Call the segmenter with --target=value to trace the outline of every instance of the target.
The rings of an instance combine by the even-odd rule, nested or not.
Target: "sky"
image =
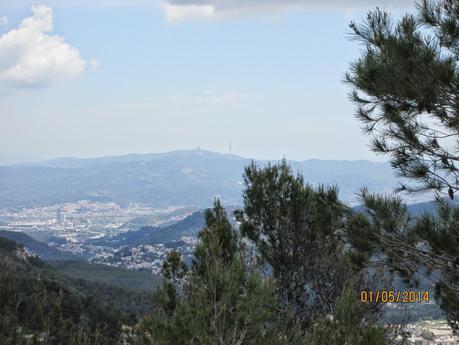
[[[368,148],[368,140],[361,130],[361,125],[354,117],[354,105],[348,100],[349,87],[342,82],[344,74],[362,47],[350,39],[348,25],[351,20],[361,21],[369,10],[378,6],[397,15],[413,9],[413,3],[407,0],[128,0],[62,0],[39,2],[24,0],[0,0],[0,153],[33,155],[43,157],[71,156],[88,157],[134,153],[146,153],[198,148],[227,153],[231,144],[232,154],[259,159],[278,159],[284,156],[290,159],[379,159]]]

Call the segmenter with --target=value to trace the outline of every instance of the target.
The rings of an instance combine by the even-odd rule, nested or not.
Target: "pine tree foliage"
[[[294,328],[288,330],[279,322],[272,284],[269,280],[265,280],[256,269],[249,269],[246,257],[241,247],[237,233],[232,227],[220,202],[216,201],[213,209],[206,212],[206,226],[199,234],[199,243],[195,251],[195,258],[185,279],[183,295],[179,295],[173,286],[178,280],[174,278],[166,281],[163,287],[156,292],[155,297],[157,309],[153,317],[146,319],[137,338],[138,343],[155,344],[220,344],[224,345],[235,344],[300,344],[302,338],[295,333]],[[177,277],[178,270],[169,273],[169,277]],[[170,254],[167,261],[175,260],[176,254]],[[181,265],[165,264],[165,267],[180,267]]]
[[[350,23],[354,38],[365,46],[362,55],[352,66],[345,79],[353,86],[352,98],[357,106],[357,116],[372,139],[372,147],[375,152],[390,156],[392,165],[404,179],[399,189],[411,192],[434,190],[439,201],[437,216],[426,215],[416,219],[409,214],[406,207],[399,198],[377,196],[364,191],[361,196],[365,206],[365,215],[355,215],[348,226],[347,233],[356,248],[355,259],[366,260],[373,252],[383,252],[386,263],[397,271],[408,280],[412,279],[420,272],[433,272],[436,294],[452,326],[457,329],[459,318],[459,252],[458,245],[459,213],[458,208],[439,199],[439,192],[453,199],[459,187],[459,2],[452,0],[423,1],[417,7],[417,15],[407,14],[397,21],[393,21],[389,14],[378,9],[369,13],[366,22],[360,24]]]
[[[355,340],[355,344],[387,344],[383,329],[375,326],[367,320],[368,308],[360,304],[356,296],[357,286],[348,287],[339,292],[330,314],[337,319],[330,324],[326,319],[314,320],[306,336],[298,315],[293,309],[280,306],[276,293],[281,291],[276,289],[269,275],[262,275],[255,263],[249,264],[246,245],[241,243],[238,232],[233,229],[222,206],[217,200],[213,209],[206,212],[206,227],[199,233],[199,243],[195,251],[195,258],[186,276],[177,260],[177,253],[171,251],[167,260],[175,263],[165,263],[163,267],[168,269],[168,278],[155,295],[157,310],[153,316],[144,320],[129,344],[149,344],[154,345],[187,344],[292,345],[348,344]],[[289,268],[295,271],[301,266],[302,257],[298,257],[296,263]],[[170,286],[183,286],[183,294],[178,294],[176,289]],[[291,173],[284,164],[285,173]]]
[[[344,288],[343,292],[337,300],[335,314],[326,316],[313,324],[306,338],[306,345],[370,345],[383,345],[388,343],[384,328],[381,327],[369,326],[362,322],[365,318],[366,311],[366,306],[359,301],[356,287],[351,284],[347,284]]]
[[[404,177],[416,183],[401,182],[400,190],[415,191],[435,190],[453,198],[459,187],[459,67],[459,3],[455,0],[444,0],[436,1],[424,0],[418,7],[418,15],[408,14],[397,21],[393,20],[388,13],[378,9],[369,13],[365,22],[360,24],[351,23],[352,38],[362,43],[364,50],[361,57],[353,63],[345,79],[354,88],[351,97],[357,106],[357,117],[364,125],[364,130],[372,137],[372,149],[376,152],[390,157],[392,165]]]
[[[386,265],[398,273],[409,283],[413,286],[417,286],[419,279],[424,277],[433,282],[435,289],[435,296],[439,301],[453,329],[457,329],[459,320],[459,221],[459,209],[444,200],[438,200],[437,214],[427,214],[416,217],[410,214],[407,207],[399,197],[389,197],[372,194],[363,189],[361,196],[364,207],[363,212],[355,214],[349,222],[346,231],[348,241],[352,244],[358,258],[363,261],[376,256]]]
[[[237,212],[237,218],[241,223],[240,227],[241,233],[253,242],[263,261],[268,264],[276,283],[276,290],[282,305],[286,308],[291,308],[306,328],[310,319],[333,311],[337,299],[341,292],[345,282],[355,275],[349,258],[343,252],[338,233],[343,230],[348,210],[338,199],[336,188],[321,187],[316,190],[305,184],[302,175],[293,173],[284,159],[280,164],[270,165],[260,169],[253,163],[245,169],[244,209]]]

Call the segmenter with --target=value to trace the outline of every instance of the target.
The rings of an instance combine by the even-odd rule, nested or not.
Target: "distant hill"
[[[245,167],[250,163],[250,159],[200,150],[191,150],[156,154],[118,156],[84,159],[72,158],[62,158],[24,165],[0,166],[0,208],[14,208],[40,206],[76,201],[82,199],[105,202],[115,202],[125,207],[131,202],[143,203],[155,207],[180,206],[209,207],[216,196],[220,197],[225,205],[240,205],[242,201],[242,177]],[[315,185],[322,183],[339,185],[341,199],[354,202],[356,192],[365,185],[371,192],[389,192],[397,185],[389,164],[364,161],[331,161],[309,160],[300,162],[289,161],[294,170],[299,170],[304,174],[306,182]],[[258,161],[262,166],[269,161]]]
[[[124,269],[105,265],[78,261],[54,261],[49,263],[68,276],[77,279],[83,279],[87,281],[105,284],[128,290],[144,292],[150,292],[160,285],[161,279],[150,272]]]
[[[42,259],[46,261],[55,260],[80,260],[80,261],[85,259],[71,252],[66,251],[62,251],[58,249],[48,246],[46,243],[40,242],[34,239],[26,234],[19,232],[14,232],[10,231],[0,230],[0,237],[6,238],[14,241],[20,244],[26,248],[31,254],[36,255]]]
[[[183,236],[191,236],[196,237],[198,232],[204,227],[204,211],[199,211],[174,224],[162,227],[157,227],[145,226],[136,231],[131,231],[107,238],[101,238],[92,241],[92,244],[113,247],[127,246],[146,245],[151,244],[166,243],[171,241],[178,240]]]
[[[429,214],[433,214],[433,215],[437,214],[438,202],[434,200],[432,201],[423,202],[417,203],[413,203],[408,205],[408,208],[413,215]],[[450,200],[449,197],[444,197],[444,201],[450,205],[459,206],[459,201],[456,197],[454,200]]]
[[[412,216],[420,216],[424,214],[435,215],[437,214],[438,202],[434,200],[430,201],[420,202],[408,204],[407,206]],[[451,200],[447,197],[443,199],[451,205],[459,206],[459,200],[457,199]],[[365,209],[360,205],[357,206],[353,207],[353,210],[359,212]]]

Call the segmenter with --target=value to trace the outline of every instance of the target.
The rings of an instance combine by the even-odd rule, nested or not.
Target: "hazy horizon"
[[[292,158],[287,156],[275,157],[263,157],[247,156],[239,154],[236,152],[229,152],[229,150],[221,152],[201,147],[197,147],[193,148],[179,148],[167,151],[147,152],[139,153],[141,152],[131,152],[115,154],[101,155],[62,155],[54,156],[34,155],[30,155],[26,153],[22,153],[14,154],[6,152],[0,152],[0,164],[2,164],[2,160],[10,158],[13,160],[19,160],[24,162],[43,161],[58,159],[72,158],[79,159],[94,159],[112,157],[119,157],[133,155],[161,155],[179,152],[188,152],[201,151],[215,154],[235,156],[244,159],[251,159],[259,161],[278,161],[285,158],[289,161],[294,161],[298,162],[314,160],[325,161],[367,161],[377,163],[388,163],[388,160],[380,159],[375,155],[375,159],[346,159],[342,158],[334,159],[326,159],[318,157]]]

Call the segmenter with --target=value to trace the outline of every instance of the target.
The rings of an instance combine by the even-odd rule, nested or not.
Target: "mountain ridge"
[[[233,155],[228,155],[202,150],[183,150],[158,154],[111,156],[99,158],[62,158],[26,165],[0,166],[0,208],[25,208],[85,200],[105,202],[115,202],[122,206],[135,202],[155,207],[190,206],[201,208],[210,206],[215,198],[219,197],[226,205],[240,205],[242,201],[243,175],[244,169],[252,160]],[[382,193],[391,192],[396,185],[396,180],[390,165],[386,163],[366,161],[338,161],[313,159],[306,161],[289,161],[293,170],[302,172],[306,182],[312,185],[326,184],[331,185],[338,185],[341,198],[345,201],[353,201],[358,190],[365,186],[374,192]],[[261,166],[278,161],[254,161]]]
[[[96,161],[113,162],[146,161],[170,156],[191,155],[201,155],[212,157],[223,157],[231,159],[239,160],[263,162],[276,162],[282,159],[258,159],[250,157],[246,157],[234,154],[224,153],[202,149],[179,149],[181,150],[176,150],[154,153],[132,153],[116,155],[106,155],[91,157],[80,157],[64,156],[47,159],[41,158],[35,161],[15,164],[7,164],[7,166],[32,166],[55,167],[62,165],[69,167],[66,165],[73,165],[78,162],[82,163],[87,161],[87,163]],[[308,159],[289,159],[286,161],[299,163],[312,162],[363,162],[386,165],[388,162],[377,161],[362,159],[350,160],[352,159],[328,159],[310,158]]]

